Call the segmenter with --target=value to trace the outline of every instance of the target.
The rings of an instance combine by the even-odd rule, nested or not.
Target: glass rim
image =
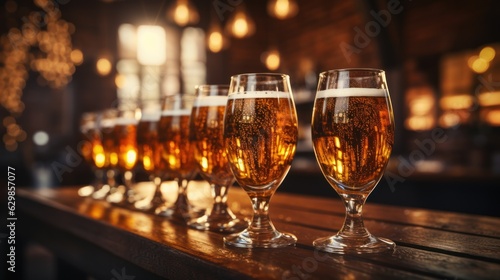
[[[385,70],[376,68],[340,68],[338,69],[333,69],[320,72],[319,76],[325,76],[330,73],[350,72],[371,72],[381,74],[381,73],[385,73]]]
[[[201,85],[197,85],[196,84],[195,89],[204,88],[210,88],[214,87],[221,88],[228,88],[231,86],[228,84],[199,84]]]
[[[284,73],[280,73],[264,72],[261,73],[257,72],[253,73],[252,72],[248,73],[244,73],[233,75],[232,74],[231,79],[236,78],[242,76],[274,76],[278,77],[278,76],[283,78],[284,77],[289,77],[289,75]]]

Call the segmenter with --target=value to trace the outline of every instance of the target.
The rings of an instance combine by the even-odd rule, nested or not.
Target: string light
[[[241,5],[236,9],[228,20],[227,25],[227,29],[228,33],[237,38],[245,38],[250,36],[254,34],[255,30],[255,23],[246,12],[244,7],[245,6]]]
[[[207,42],[207,44],[211,52],[217,53],[221,51],[222,50],[227,48],[229,44],[228,38],[224,35],[221,27],[216,20],[212,20],[212,22],[208,31]]]
[[[282,20],[285,19],[293,17],[298,13],[298,6],[295,0],[270,0],[267,7],[268,13],[272,16]]]
[[[12,119],[7,119],[10,129],[4,124],[9,132],[2,137],[6,150],[13,151],[17,149],[18,143],[26,140],[26,133],[15,122],[15,117],[21,116],[25,106],[21,99],[23,90],[30,70],[38,72],[43,83],[53,88],[60,88],[69,83],[75,70],[75,63],[71,39],[71,35],[74,31],[74,26],[61,18],[61,12],[53,0],[34,0],[35,5],[44,11],[33,11],[23,18],[23,23],[20,28],[11,28],[7,33],[0,36],[0,65],[4,66],[0,68],[0,105],[6,109],[11,115]],[[84,60],[82,54],[76,63],[80,63]],[[12,6],[10,10],[15,11],[17,7]]]
[[[187,0],[177,0],[167,11],[167,17],[173,19],[174,22],[180,26],[185,26],[189,24],[195,24],[199,21],[199,16],[197,11],[195,7]]]
[[[491,47],[487,46],[483,48],[482,48],[478,55],[471,56],[468,60],[468,66],[475,72],[479,74],[481,74],[485,72],[489,69],[490,65],[491,60],[492,61],[496,54],[495,49]]]
[[[262,54],[262,61],[269,70],[273,71],[278,69],[280,65],[280,55],[279,51],[275,48],[271,48],[270,50]]]

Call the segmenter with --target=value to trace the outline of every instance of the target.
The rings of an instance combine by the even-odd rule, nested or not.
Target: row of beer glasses
[[[152,138],[156,137],[156,141],[149,141],[136,137],[139,147],[139,154],[145,169],[149,171],[156,185],[155,195],[146,208],[168,216],[180,216],[191,228],[224,232],[238,232],[224,237],[224,243],[231,246],[251,248],[257,247],[274,248],[295,244],[297,238],[291,234],[278,232],[269,218],[269,202],[290,169],[297,145],[298,133],[297,115],[288,76],[284,74],[242,74],[231,77],[231,85],[206,85],[197,87],[196,99],[190,99],[188,95],[167,97],[160,113],[147,115],[145,108],[138,128],[150,131]],[[315,100],[311,125],[314,151],[321,169],[327,180],[342,198],[346,207],[346,217],[342,229],[335,235],[316,240],[313,246],[325,251],[337,253],[371,253],[393,249],[395,245],[392,241],[372,236],[364,226],[362,218],[362,206],[382,176],[392,148],[394,135],[392,108],[383,71],[374,69],[349,69],[321,72]],[[214,200],[212,206],[200,217],[193,216],[186,194],[187,181],[192,178],[196,171],[210,184]],[[253,216],[250,223],[237,219],[227,206],[227,192],[235,180],[246,191],[252,202]],[[166,206],[161,194],[160,183],[165,176],[175,179],[179,185],[179,196],[172,209],[162,209],[155,205]],[[155,126],[152,115],[159,119]]]
[[[114,138],[104,150],[109,151],[106,155],[112,160],[115,153],[118,171],[123,174],[123,191],[111,191],[107,198],[109,202],[118,204],[125,207],[134,208],[179,220],[184,220],[190,217],[192,209],[188,202],[186,189],[188,182],[196,175],[196,169],[188,137],[188,130],[191,102],[179,95],[173,95],[165,98],[163,102],[159,99],[143,100],[139,102],[129,100],[119,108],[113,130]],[[141,166],[149,175],[155,185],[154,194],[150,200],[144,194],[138,193],[133,187],[133,170],[137,165]],[[176,200],[173,204],[169,204],[162,195],[161,184],[164,179],[175,180],[178,184],[178,195]],[[103,142],[106,134],[103,127]]]

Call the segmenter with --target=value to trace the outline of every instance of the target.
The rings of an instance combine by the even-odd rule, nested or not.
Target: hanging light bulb
[[[282,20],[285,19],[293,17],[298,13],[298,5],[295,0],[270,0],[268,3],[267,7],[268,13],[272,16]]]
[[[270,49],[262,54],[261,59],[262,61],[269,70],[274,71],[278,69],[280,65],[280,54],[277,48],[273,47],[270,48]]]
[[[228,38],[224,35],[222,30],[221,27],[216,20],[212,20],[212,23],[208,32],[207,41],[208,48],[213,52],[216,53],[220,52],[222,49],[226,49],[228,47],[229,43]]]
[[[247,14],[243,5],[240,5],[238,9],[234,12],[228,20],[227,25],[227,29],[228,33],[237,38],[243,38],[251,36],[255,31],[255,24],[253,20]]]
[[[99,75],[104,76],[108,75],[111,71],[112,70],[112,66],[111,62],[107,57],[103,56],[98,59],[96,63],[96,68]]]
[[[167,9],[167,17],[173,19],[174,22],[180,26],[185,26],[189,24],[195,24],[199,21],[199,16],[195,6],[190,3],[189,0],[176,0],[176,2]]]

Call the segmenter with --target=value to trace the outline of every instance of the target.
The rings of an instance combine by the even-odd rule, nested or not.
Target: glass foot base
[[[148,213],[152,213],[154,214],[157,208],[159,208],[163,206],[164,202],[160,202],[160,203],[150,199],[142,199],[140,200],[139,200],[134,203],[134,207],[139,210]]]
[[[129,208],[134,209],[134,203],[140,200],[142,199],[140,198],[136,192],[132,190],[128,190],[124,189],[124,187],[119,186],[116,190],[112,191],[106,198],[108,202],[120,207]]]
[[[87,185],[82,187],[78,189],[78,195],[82,197],[87,197],[91,196],[94,191],[95,191],[95,187],[91,185]]]
[[[158,207],[154,210],[154,214],[165,217],[170,220],[178,221],[184,223],[194,218],[195,218],[199,217],[203,215],[205,211],[204,209],[192,209],[188,211],[184,211],[174,206],[169,207],[165,205]]]
[[[316,239],[313,243],[313,245],[316,249],[327,252],[339,254],[354,254],[377,253],[388,251],[393,251],[396,246],[394,242],[388,239],[384,238],[380,238],[370,235],[361,238],[351,237],[346,237],[338,234],[333,236]]]
[[[110,191],[110,186],[108,185],[103,185],[101,188],[93,192],[95,193],[92,194],[92,198],[97,200],[101,200],[106,198]]]
[[[225,245],[243,248],[278,248],[293,245],[297,242],[297,238],[293,235],[288,233],[283,233],[276,231],[268,233],[266,232],[251,232],[247,229],[242,232],[234,234],[224,237],[224,243]]]
[[[207,215],[197,218],[193,219],[188,222],[188,226],[195,229],[202,230],[217,232],[226,233],[230,233],[239,232],[243,230],[248,227],[248,222],[236,218],[228,217],[229,218],[224,217],[220,218],[216,217],[211,217]]]

